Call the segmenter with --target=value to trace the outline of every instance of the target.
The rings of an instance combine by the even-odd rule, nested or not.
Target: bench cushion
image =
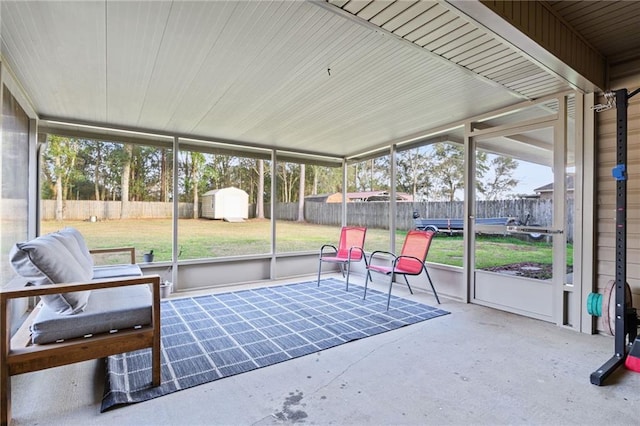
[[[58,232],[39,237],[27,242],[15,244],[10,253],[10,262],[16,273],[28,280],[29,285],[42,285],[81,282],[87,282],[93,278],[93,267],[81,253],[82,251],[74,236],[69,233],[62,233]],[[74,314],[81,311],[85,308],[90,293],[85,291],[42,296],[44,303],[55,312],[61,314]]]
[[[92,256],[82,234],[76,229],[72,227],[66,227],[59,231],[59,234],[73,238],[73,242],[76,243],[80,253],[79,254],[86,260],[86,264],[90,267],[94,267],[94,261]]]
[[[143,276],[142,272],[140,268],[137,264],[118,264],[120,265],[98,266],[93,266],[93,280],[112,278],[124,277]]]
[[[146,325],[151,324],[151,313],[152,295],[148,285],[134,285],[129,286],[105,289],[99,289],[91,291],[88,303],[84,311],[73,315],[61,315],[56,313],[45,304],[40,311],[31,326],[32,340],[34,344],[42,344],[94,334],[105,333],[115,330],[127,329],[140,325]]]

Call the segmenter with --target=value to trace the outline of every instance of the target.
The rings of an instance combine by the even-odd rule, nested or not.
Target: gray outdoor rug
[[[345,343],[444,315],[449,312],[410,300],[392,295],[390,310],[386,311],[386,294],[369,288],[366,300],[362,300],[363,287],[352,285],[349,292],[345,292],[345,283],[335,279],[323,279],[318,288],[315,281],[238,291],[221,294],[163,301],[161,305],[162,351],[162,384],[158,387],[151,387],[151,357],[148,349],[108,357],[106,380],[101,412],[116,406],[140,402],[212,381],[313,353]]]

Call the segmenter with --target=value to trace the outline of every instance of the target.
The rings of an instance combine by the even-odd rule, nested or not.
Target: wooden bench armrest
[[[130,258],[131,264],[136,264],[135,253],[135,247],[117,247],[115,248],[111,248],[93,249],[89,250],[90,254],[102,254],[109,253],[130,252]]]
[[[110,278],[83,283],[84,282],[43,285],[4,290],[0,294],[0,300],[4,302],[10,299],[15,299],[34,296],[38,296],[71,292],[120,287],[134,285],[151,284],[153,289],[154,297],[157,290],[159,296],[160,275],[144,275],[146,276],[126,277]]]

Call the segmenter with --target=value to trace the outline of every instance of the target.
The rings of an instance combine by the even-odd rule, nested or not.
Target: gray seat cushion
[[[93,278],[94,280],[111,278],[124,277],[143,276],[142,272],[140,268],[137,264],[120,264],[122,265],[99,266],[93,266]]]
[[[106,333],[112,330],[118,330],[130,328],[140,325],[146,325],[151,324],[151,314],[152,296],[148,285],[137,285],[131,286],[92,290],[85,310],[74,315],[61,315],[56,313],[45,304],[39,312],[31,326],[32,338],[33,343],[38,344],[49,343],[64,339],[69,339],[93,334]]]

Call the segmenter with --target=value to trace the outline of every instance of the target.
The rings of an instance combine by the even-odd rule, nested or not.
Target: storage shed
[[[209,191],[202,195],[202,218],[233,220],[242,219],[248,219],[248,193],[242,190],[234,187],[228,187]]]

